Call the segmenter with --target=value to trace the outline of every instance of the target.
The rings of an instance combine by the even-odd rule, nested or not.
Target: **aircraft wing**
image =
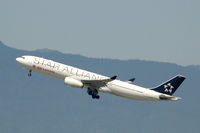
[[[118,76],[113,76],[113,77],[105,79],[99,80],[81,80],[81,82],[85,85],[83,86],[92,87],[98,88],[106,85],[107,83],[112,81],[116,79],[117,77]]]

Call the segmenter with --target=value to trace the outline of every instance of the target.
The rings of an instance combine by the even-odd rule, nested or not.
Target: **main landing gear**
[[[88,88],[87,93],[92,96],[93,99],[99,99],[101,97],[98,95],[98,91],[95,89]]]
[[[31,74],[32,70],[29,70],[28,77],[31,77],[33,75]]]

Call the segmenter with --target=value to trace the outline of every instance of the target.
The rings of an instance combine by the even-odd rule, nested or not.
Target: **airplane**
[[[31,77],[32,75],[32,71],[33,71],[56,78],[63,80],[64,80],[64,84],[69,86],[72,87],[79,88],[83,88],[87,89],[87,93],[92,96],[93,99],[100,99],[99,92],[102,92],[111,94],[134,100],[151,101],[175,101],[181,99],[181,98],[173,96],[172,96],[177,89],[182,83],[186,78],[185,76],[179,75],[176,76],[156,87],[152,88],[146,88],[132,84],[132,82],[136,79],[134,78],[133,78],[127,81],[122,81],[117,79],[117,76],[109,77],[98,74],[77,68],[50,60],[39,57],[26,55],[27,56],[23,56],[16,58],[16,61],[22,65],[22,66],[28,70],[28,76]]]

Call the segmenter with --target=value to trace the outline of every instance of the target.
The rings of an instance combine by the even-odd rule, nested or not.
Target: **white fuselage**
[[[101,80],[109,78],[105,76],[90,72],[77,68],[59,63],[54,61],[45,59],[43,58],[32,56],[25,56],[24,55],[25,59],[19,58],[16,59],[19,63],[23,65],[26,69],[41,73],[50,76],[63,80],[67,77],[69,77],[73,78],[77,80]],[[128,83],[123,81],[118,80],[114,80],[112,81],[107,83],[107,85],[103,87],[98,88],[98,91],[108,93],[127,98],[136,100],[155,101],[160,101],[159,97],[161,93],[145,88]],[[84,86],[85,89],[88,86]]]

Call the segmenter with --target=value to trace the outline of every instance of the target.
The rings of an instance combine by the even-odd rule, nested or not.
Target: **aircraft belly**
[[[113,85],[109,87],[111,89],[111,93],[118,96],[124,97],[130,99],[136,100],[151,101],[157,101],[158,99],[154,97],[149,96],[144,92],[129,88],[123,87],[117,85]]]

